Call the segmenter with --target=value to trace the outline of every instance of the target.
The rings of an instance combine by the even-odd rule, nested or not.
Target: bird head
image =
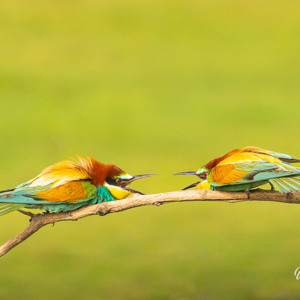
[[[208,175],[208,169],[204,167],[199,169],[195,172],[195,175],[204,180],[206,180]]]
[[[181,190],[186,190],[195,187],[199,189],[209,189],[210,187],[210,185],[207,180],[208,173],[208,169],[204,167],[199,169],[195,172],[194,171],[190,172],[182,172],[174,174],[175,175],[194,175],[200,178],[201,180],[186,187]]]
[[[127,187],[130,183],[138,179],[139,179],[152,176],[156,176],[156,174],[147,174],[137,175],[133,176],[125,172],[116,166],[114,165],[107,165],[107,173],[104,184],[103,184],[110,192],[116,199],[123,199],[125,198],[132,193],[135,193],[144,194],[141,192]]]

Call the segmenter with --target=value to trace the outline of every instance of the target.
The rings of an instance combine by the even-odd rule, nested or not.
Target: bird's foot
[[[269,183],[271,187],[271,191],[275,191],[275,189],[274,185],[270,182]]]
[[[247,199],[250,199],[250,191],[249,190],[245,190],[245,191],[247,195]]]
[[[292,202],[293,196],[294,198],[293,192],[289,192],[287,193],[286,194],[286,199]]]

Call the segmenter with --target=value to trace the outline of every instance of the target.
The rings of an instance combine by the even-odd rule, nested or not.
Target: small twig
[[[15,237],[9,240],[0,247],[0,256],[4,255],[44,226],[48,224],[54,224],[61,221],[74,221],[88,216],[95,215],[105,216],[107,214],[123,211],[131,208],[148,205],[154,205],[159,206],[165,203],[191,201],[223,201],[231,203],[246,201],[271,201],[287,203],[300,203],[300,192],[294,193],[282,194],[278,192],[262,190],[255,190],[248,194],[244,192],[222,192],[207,190],[191,190],[189,191],[181,191],[157,194],[149,195],[135,195],[127,199],[103,203],[84,207],[75,211],[57,214],[53,213],[41,214],[34,214],[20,209],[19,212],[31,217],[31,222],[24,230]]]
[[[31,219],[36,215],[32,213],[31,212],[22,210],[21,209],[17,211],[28,216],[32,218]]]

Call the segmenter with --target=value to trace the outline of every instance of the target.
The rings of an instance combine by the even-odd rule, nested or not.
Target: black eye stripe
[[[109,177],[108,176],[105,180],[108,184],[118,186],[119,185],[116,181],[116,180]]]

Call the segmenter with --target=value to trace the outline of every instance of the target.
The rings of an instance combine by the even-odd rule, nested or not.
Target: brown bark
[[[16,246],[21,243],[45,225],[63,221],[75,221],[82,218],[93,215],[98,215],[103,216],[109,213],[113,213],[123,211],[131,208],[148,205],[156,205],[158,206],[165,203],[191,201],[221,201],[230,202],[253,201],[271,201],[287,203],[300,203],[300,192],[283,194],[276,192],[264,190],[255,190],[248,194],[244,192],[222,192],[207,190],[201,190],[179,191],[166,193],[147,195],[138,195],[136,194],[129,198],[122,200],[107,202],[90,206],[87,206],[72,212],[62,213],[57,214],[53,213],[43,214],[33,214],[23,211],[19,211],[31,217],[30,224],[20,233],[3,244],[0,248],[0,256],[4,255]]]

